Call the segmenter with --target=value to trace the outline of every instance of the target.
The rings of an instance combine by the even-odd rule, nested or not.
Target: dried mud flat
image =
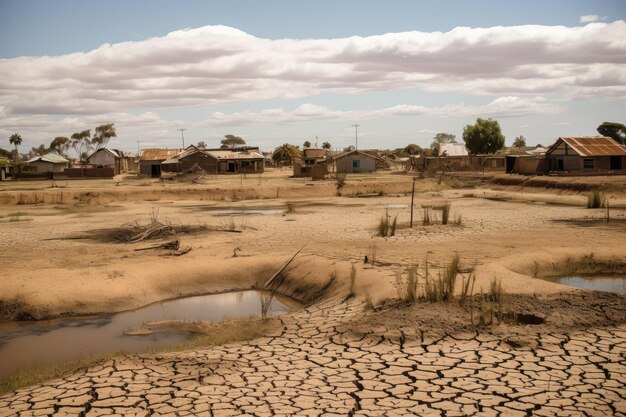
[[[290,268],[283,292],[305,301],[312,294],[321,295],[304,310],[279,317],[280,329],[259,339],[186,352],[122,356],[60,378],[0,396],[0,416],[199,415],[431,415],[442,416],[491,415],[544,415],[585,416],[626,415],[626,297],[579,291],[531,277],[572,259],[592,255],[597,259],[622,259],[626,244],[623,208],[614,211],[616,223],[577,227],[571,221],[601,218],[603,212],[584,209],[584,195],[522,192],[514,190],[422,190],[416,200],[418,207],[446,200],[463,216],[463,226],[419,225],[409,230],[407,208],[389,209],[402,226],[394,237],[376,237],[376,225],[389,207],[401,207],[410,201],[406,195],[361,199],[330,197],[221,203],[186,201],[116,202],[115,210],[61,209],[44,205],[19,207],[31,221],[2,224],[0,260],[8,277],[0,282],[0,294],[24,303],[15,307],[36,316],[118,311],[175,296],[247,288],[265,280],[305,242],[307,247]],[[487,289],[494,276],[500,279],[515,312],[545,319],[542,325],[499,325],[478,327],[469,323],[467,310],[451,304],[398,304],[395,274],[413,265],[443,266],[455,252],[460,254],[463,266],[475,268],[477,289]],[[161,217],[208,230],[183,236],[184,242],[194,249],[183,257],[168,257],[153,251],[136,251],[142,244],[114,244],[94,239],[70,239],[93,231],[118,227],[128,221],[143,220],[157,207]],[[219,230],[225,220],[212,216],[207,206],[216,210],[285,207],[284,213],[246,218],[240,234]],[[357,264],[358,277],[352,292],[349,281],[351,264]],[[376,311],[363,311],[366,296],[373,296]],[[365,255],[378,261],[375,265],[362,263]],[[18,209],[0,207],[0,216]],[[626,199],[618,194],[616,202],[623,207]]]
[[[360,302],[343,302],[338,298],[331,298],[303,311],[280,318],[282,328],[275,333],[252,341],[184,353],[130,356],[111,360],[68,377],[16,392],[0,398],[0,416],[29,416],[42,415],[65,416],[263,416],[297,415],[318,416],[385,416],[389,415],[460,416],[474,415],[495,416],[618,416],[626,414],[626,327],[587,330],[567,333],[523,331],[531,347],[516,345],[489,330],[423,338],[390,324],[372,323],[367,331],[354,332],[343,330],[341,324],[356,319],[369,321]]]

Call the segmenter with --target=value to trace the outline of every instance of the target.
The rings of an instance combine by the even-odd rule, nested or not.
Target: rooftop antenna
[[[355,127],[355,145],[355,150],[358,150],[358,127],[361,125],[357,124],[355,124],[351,126],[354,127]]]
[[[188,129],[182,128],[179,129],[176,130],[179,130],[181,133],[182,141],[182,145],[183,149],[185,148],[184,139],[184,131]]]

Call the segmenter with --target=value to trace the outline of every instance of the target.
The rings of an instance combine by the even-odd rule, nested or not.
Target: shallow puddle
[[[260,316],[261,308],[261,291],[242,291],[182,298],[152,304],[138,309],[110,315],[31,322],[8,322],[0,323],[0,378],[4,378],[20,368],[30,367],[35,365],[70,360],[88,356],[116,352],[136,352],[159,346],[173,345],[182,341],[185,337],[174,333],[158,333],[139,336],[126,335],[125,332],[139,328],[146,322],[166,320],[197,321],[213,321]],[[292,299],[275,296],[269,309],[274,315],[291,311],[298,305]]]
[[[549,281],[556,282],[561,284],[583,289],[610,292],[621,294],[626,294],[626,277],[619,275],[608,275],[606,276],[579,276],[557,277],[543,278]]]

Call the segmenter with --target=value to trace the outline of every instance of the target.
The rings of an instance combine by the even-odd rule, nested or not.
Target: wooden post
[[[413,177],[412,191],[411,200],[411,204],[410,223],[410,228],[414,227],[413,226],[414,205],[414,201],[415,185],[416,177]]]
[[[610,214],[609,201],[609,197],[605,198],[606,206],[606,222],[608,223],[610,220]]]

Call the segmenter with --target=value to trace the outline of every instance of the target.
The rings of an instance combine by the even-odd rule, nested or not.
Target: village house
[[[162,149],[158,148],[148,148],[142,150],[139,165],[139,170],[140,174],[155,177],[160,177],[161,173],[161,163],[166,160],[175,156],[181,153],[184,150],[180,148],[173,148],[169,149],[165,148]]]
[[[336,173],[366,173],[375,172],[378,158],[364,152],[356,150],[351,151],[340,154],[335,157]]]
[[[139,160],[132,152],[124,152],[116,149],[100,148],[90,155],[87,159],[87,163],[95,167],[102,168],[102,167],[113,168],[115,176],[121,173],[134,172],[138,171],[139,167]]]
[[[327,164],[327,149],[309,148],[305,148],[300,158],[294,158],[293,163],[294,177],[310,177],[313,179],[324,179],[326,174],[328,173]]]
[[[260,153],[258,148],[248,147],[242,148],[211,150],[204,150],[202,151],[218,160],[218,167],[217,172],[221,174],[250,173],[264,173],[265,161],[264,156]]]
[[[626,170],[626,146],[619,144],[611,138],[602,136],[597,136],[593,137],[561,137],[547,150],[545,155],[549,162],[549,171],[559,173],[565,172],[573,174],[580,174],[587,175],[593,173],[614,173]]]
[[[176,173],[196,171],[197,170],[212,174],[217,174],[218,166],[218,159],[203,150],[191,145],[179,154],[166,160],[161,163],[162,171],[165,172]]]
[[[55,153],[47,153],[47,154],[34,157],[27,161],[28,168],[28,172],[35,173],[47,173],[62,172],[69,167],[70,161]]]

